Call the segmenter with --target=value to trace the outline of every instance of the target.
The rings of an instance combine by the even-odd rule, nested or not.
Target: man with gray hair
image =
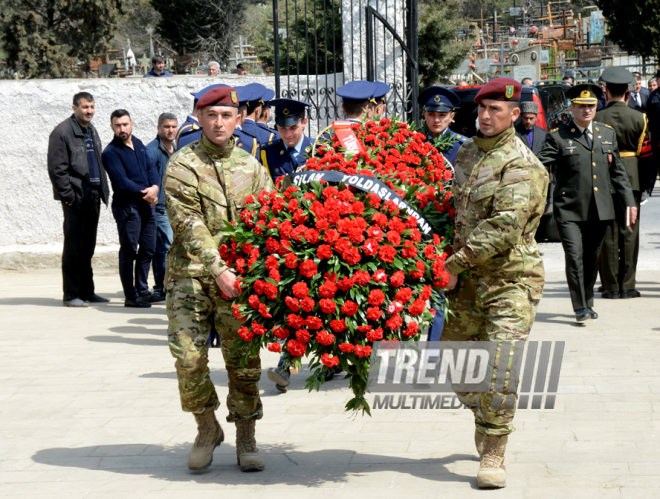
[[[208,75],[211,76],[218,76],[219,74],[219,63],[215,61],[212,61],[208,63]]]
[[[542,128],[536,125],[539,112],[538,103],[531,101],[525,101],[520,103],[521,114],[520,121],[516,126],[516,133],[523,143],[531,149],[534,155],[538,155],[544,145],[547,132]]]
[[[156,206],[157,228],[156,252],[152,263],[155,283],[154,294],[160,297],[164,297],[165,293],[163,285],[166,265],[166,256],[173,241],[173,232],[168,220],[165,208],[164,188],[158,192],[158,202]],[[157,169],[161,185],[163,180],[167,163],[174,151],[173,142],[177,133],[178,125],[177,117],[171,113],[163,113],[158,117],[157,137],[147,145],[146,152]]]

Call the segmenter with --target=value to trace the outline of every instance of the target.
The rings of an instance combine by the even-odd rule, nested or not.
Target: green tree
[[[427,0],[419,5],[419,20],[418,37],[420,86],[425,87],[437,83],[440,78],[450,76],[454,70],[468,54],[470,50],[469,42],[459,40],[456,33],[459,28],[465,28],[465,23],[460,14],[460,2],[456,0]]]
[[[48,78],[69,77],[73,75],[73,68],[78,61],[88,62],[92,56],[103,53],[108,47],[113,35],[117,19],[123,12],[123,0],[14,0],[10,11],[5,10],[0,16],[2,20],[2,35],[8,66],[13,69],[21,68],[26,77],[35,78]]]
[[[660,0],[597,0],[597,4],[602,10],[608,22],[609,30],[608,38],[628,52],[646,57],[653,56],[660,58]]]

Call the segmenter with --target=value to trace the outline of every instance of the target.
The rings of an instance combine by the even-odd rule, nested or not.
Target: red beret
[[[199,100],[196,106],[198,110],[209,106],[224,106],[237,107],[239,106],[237,93],[235,89],[230,87],[216,87],[205,93]]]
[[[521,97],[522,85],[517,81],[511,78],[495,78],[486,83],[474,98],[474,102],[478,104],[481,100],[488,99],[506,101],[519,101]]]

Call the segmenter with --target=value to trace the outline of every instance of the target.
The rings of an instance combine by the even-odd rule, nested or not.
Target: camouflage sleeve
[[[176,162],[168,162],[163,183],[165,194],[167,215],[174,234],[174,239],[179,241],[186,251],[200,260],[210,274],[215,278],[227,269],[225,261],[220,257],[217,245],[204,222],[199,195],[197,188],[198,182],[197,177],[186,167]]]
[[[537,202],[544,196],[544,183],[547,176],[543,171],[541,176],[538,171],[541,167],[532,163],[521,161],[515,161],[503,167],[501,180],[495,190],[493,198],[492,210],[479,223],[466,239],[465,245],[446,260],[446,270],[455,276],[470,268],[483,264],[489,259],[498,254],[504,252],[520,241],[526,225],[531,214],[530,204]]]
[[[274,183],[271,177],[268,167],[255,160],[255,172],[252,184],[252,193],[258,195],[262,190],[266,190],[270,191],[274,189]]]

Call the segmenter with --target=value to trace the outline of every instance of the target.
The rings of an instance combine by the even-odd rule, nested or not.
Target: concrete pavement
[[[248,498],[308,497],[327,498],[358,494],[362,497],[469,498],[473,497],[538,498],[650,498],[660,496],[660,275],[660,215],[660,201],[653,197],[642,214],[643,256],[639,278],[640,299],[611,301],[598,298],[595,307],[601,318],[584,326],[575,325],[562,269],[562,254],[559,244],[542,245],[549,271],[545,292],[530,339],[567,341],[555,410],[520,410],[516,416],[517,431],[511,435],[506,457],[508,488],[497,491],[478,491],[475,478],[479,463],[473,443],[474,427],[468,410],[373,410],[373,418],[345,414],[342,408],[351,395],[344,380],[334,380],[312,394],[304,389],[305,372],[293,377],[292,390],[281,395],[263,375],[261,386],[265,417],[257,425],[257,440],[266,460],[266,472],[241,474],[235,460],[234,425],[223,423],[228,438],[215,453],[214,463],[206,473],[194,474],[186,470],[187,453],[196,433],[193,417],[180,411],[173,360],[168,351],[164,304],[145,310],[125,309],[117,273],[104,270],[97,273],[97,291],[113,302],[80,310],[61,307],[61,275],[55,271],[0,272],[0,497],[120,498],[124,499],[197,497]],[[222,424],[225,415],[226,376],[220,351],[211,350],[212,376],[223,404],[217,413]],[[263,352],[263,369],[277,365],[277,354]]]

